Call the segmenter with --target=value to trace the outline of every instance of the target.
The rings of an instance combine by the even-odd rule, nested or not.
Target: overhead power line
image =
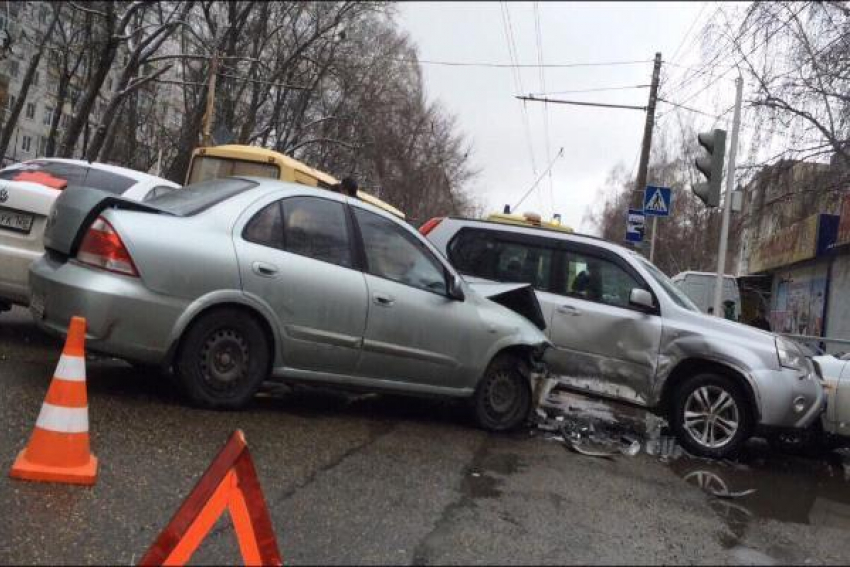
[[[543,177],[547,175],[554,165],[557,160],[564,155],[564,149],[565,148],[561,147],[558,153],[552,160],[546,169],[537,179],[534,184],[530,187],[519,201],[511,209],[511,211],[515,211],[524,201],[528,196],[537,186],[543,178]]]
[[[542,35],[539,12],[539,4],[536,0],[533,5],[535,24],[535,33],[537,45],[537,54],[539,67],[538,70],[539,74],[540,86],[543,92],[547,90],[545,78],[545,74]],[[547,157],[551,155],[550,142],[549,117],[548,104],[544,104],[543,112],[544,126],[545,154]],[[549,194],[551,213],[554,213],[554,191],[551,171],[548,176]]]
[[[573,101],[540,97],[530,95],[528,96],[516,96],[517,99],[525,101],[531,101],[572,105],[611,108],[630,109],[634,110],[647,111],[647,106],[626,105],[577,101]]]
[[[570,68],[585,67],[629,65],[651,63],[653,60],[614,61],[598,62],[553,63],[539,64],[502,63],[488,62],[468,62],[415,59],[395,58],[391,58],[393,61],[401,63],[465,67],[502,68]]]
[[[581,89],[577,89],[557,91],[551,91],[536,93],[531,93],[536,96],[543,96],[557,94],[565,94],[580,93],[597,92],[623,90],[646,88],[650,88],[650,84],[642,84],[638,85],[619,86],[609,87],[605,87]]]
[[[709,3],[704,3],[702,7],[695,17],[691,24],[688,28],[681,40],[678,46],[672,55],[671,60],[675,60],[681,49],[684,45],[686,40],[689,36],[694,27],[699,20]]]
[[[659,96],[658,101],[665,103],[678,108],[709,117],[715,118],[721,121],[725,115],[734,108],[734,105],[730,106],[727,110],[719,115],[704,111],[678,103],[668,100]]]
[[[513,62],[518,61],[518,53],[514,39],[513,29],[507,4],[503,1],[500,5],[504,32],[508,49],[509,58]],[[529,118],[526,106],[522,103],[521,110],[521,119],[523,123],[524,132],[529,152],[530,162],[532,169],[532,174],[536,176],[537,172],[535,156]],[[524,91],[521,72],[517,66],[513,66],[512,71],[515,87],[519,93]]]

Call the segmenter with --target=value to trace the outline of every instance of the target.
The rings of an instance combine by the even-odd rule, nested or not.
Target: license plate
[[[0,228],[11,230],[28,234],[32,227],[34,219],[34,215],[29,213],[20,212],[9,209],[0,208]]]

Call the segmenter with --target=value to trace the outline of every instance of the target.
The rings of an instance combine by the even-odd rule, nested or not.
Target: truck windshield
[[[656,267],[644,258],[638,255],[639,260],[643,266],[650,274],[653,278],[665,291],[670,298],[679,306],[685,309],[696,312],[700,311],[697,307],[683,291],[678,288],[667,276]]]
[[[281,178],[280,168],[275,163],[265,163],[246,160],[197,155],[192,158],[187,184],[192,184],[212,179],[217,179],[234,176],[250,176],[277,179]]]

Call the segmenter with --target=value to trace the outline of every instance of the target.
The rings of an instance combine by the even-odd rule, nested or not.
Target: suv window
[[[312,197],[295,197],[283,200],[284,225],[284,249],[289,252],[345,267],[353,266],[346,216],[345,206],[338,202]]]
[[[486,231],[466,230],[460,232],[450,245],[448,252],[449,260],[460,272],[483,278],[504,282],[530,283],[534,288],[543,291],[549,291],[553,250],[543,246],[512,240],[509,236],[497,235]]]
[[[393,222],[373,213],[354,207],[355,216],[362,236],[369,273],[384,278],[421,289],[442,294],[447,293],[444,269],[427,248],[412,235]]]
[[[560,292],[569,296],[619,307],[629,307],[629,297],[632,289],[645,287],[626,271],[611,261],[585,254],[568,251],[564,268],[564,280],[565,288]]]

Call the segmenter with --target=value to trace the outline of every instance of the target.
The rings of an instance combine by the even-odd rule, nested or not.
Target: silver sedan
[[[480,425],[491,430],[511,429],[525,420],[530,410],[533,384],[543,371],[542,354],[549,343],[532,316],[540,311],[532,292],[531,316],[525,317],[489,299],[465,282],[429,242],[407,225],[368,204],[327,191],[274,181],[248,178],[230,178],[200,183],[142,204],[81,189],[67,190],[58,201],[45,235],[46,254],[31,267],[32,313],[40,327],[63,334],[73,314],[87,318],[89,348],[128,360],[173,369],[189,400],[204,407],[235,408],[246,404],[268,376],[292,382],[331,384],[349,388],[469,398]],[[491,295],[510,293],[511,289],[496,286]]]

